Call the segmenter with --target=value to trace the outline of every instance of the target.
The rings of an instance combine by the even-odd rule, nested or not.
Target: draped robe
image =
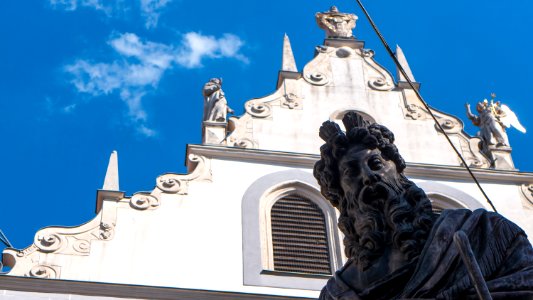
[[[350,286],[350,281],[342,276],[350,268],[357,268],[351,259],[330,279],[320,295],[320,299],[350,300],[421,299],[479,299],[457,248],[453,242],[453,234],[461,229],[467,234],[474,254],[493,299],[533,299],[533,249],[522,229],[499,214],[480,209],[473,212],[465,209],[445,210],[435,222],[425,245],[419,256],[400,268],[367,286],[363,290],[357,291]]]

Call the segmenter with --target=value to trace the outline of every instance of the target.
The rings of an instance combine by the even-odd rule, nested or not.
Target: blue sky
[[[185,147],[186,143],[200,143],[202,106],[201,88],[210,77],[222,77],[229,105],[241,115],[245,100],[266,95],[274,91],[280,65],[283,33],[289,34],[299,70],[312,58],[315,45],[322,44],[323,32],[315,25],[314,12],[327,10],[334,3],[342,11],[352,12],[360,16],[354,35],[367,42],[365,47],[376,50],[376,59],[391,70],[393,65],[354,1],[326,1],[310,0],[272,1],[94,0],[44,0],[40,1],[0,1],[0,132],[3,142],[0,148],[2,201],[1,228],[17,249],[31,245],[35,231],[42,227],[52,225],[79,225],[94,217],[96,190],[102,185],[108,158],[112,150],[118,150],[121,187],[128,194],[153,188],[157,176],[166,172],[184,172]],[[399,44],[408,58],[415,77],[422,85],[422,93],[431,106],[465,119],[464,102],[474,103],[494,93],[515,111],[525,127],[533,131],[533,97],[530,90],[533,80],[533,62],[530,58],[533,2],[524,0],[506,1],[473,1],[367,0],[365,4],[391,45]],[[523,171],[533,171],[533,160],[528,158],[533,139],[529,136],[510,129],[509,134],[516,166]],[[473,135],[478,130],[467,123],[467,131]]]

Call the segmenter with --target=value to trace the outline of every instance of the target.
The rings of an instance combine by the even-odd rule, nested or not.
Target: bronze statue
[[[344,241],[347,262],[323,288],[320,299],[364,300],[395,299],[478,299],[469,272],[453,241],[455,232],[465,232],[472,246],[472,250],[483,275],[483,282],[494,299],[533,299],[533,249],[522,229],[499,214],[482,210],[444,210],[440,216],[433,213],[430,201],[424,192],[404,176],[405,163],[394,143],[394,134],[384,126],[377,124],[370,124],[357,114],[350,112],[342,119],[347,132],[345,134],[335,122],[326,121],[320,129],[320,137],[326,142],[321,148],[321,159],[315,164],[314,173],[321,187],[321,192],[340,212],[338,226],[345,236]]]

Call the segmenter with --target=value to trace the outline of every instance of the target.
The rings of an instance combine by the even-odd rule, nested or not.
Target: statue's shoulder
[[[342,275],[346,270],[348,268],[354,268],[353,262],[350,258],[345,264],[345,265],[335,272],[334,276],[329,279],[327,283],[322,290],[319,299],[322,300],[345,299],[359,299],[359,298],[353,289],[342,279]]]
[[[443,233],[446,234],[452,234],[459,230],[463,231],[470,235],[475,234],[489,234],[494,235],[495,232],[499,232],[507,238],[512,238],[518,235],[526,235],[524,231],[517,225],[498,213],[492,211],[488,211],[484,209],[477,209],[473,211],[466,209],[452,209],[448,210],[444,210],[438,218],[434,225],[433,232],[435,234]]]

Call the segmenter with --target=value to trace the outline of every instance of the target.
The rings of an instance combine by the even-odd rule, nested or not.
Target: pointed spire
[[[287,71],[298,72],[294,57],[289,38],[286,33],[284,36],[283,47],[282,67],[281,71]]]
[[[0,231],[0,242],[1,242],[6,246],[12,248],[13,248],[13,246],[5,235],[2,231],[1,229]],[[1,263],[0,265],[0,272],[1,270]]]
[[[416,82],[408,63],[406,58],[401,48],[397,44],[396,51],[396,57],[406,73],[408,75],[412,82]],[[407,81],[403,75],[401,74],[399,70],[397,70],[398,80],[399,81]]]
[[[102,190],[115,191],[119,191],[119,183],[118,160],[118,156],[117,151],[114,150],[111,154],[110,157],[107,170],[105,177],[103,186]]]

